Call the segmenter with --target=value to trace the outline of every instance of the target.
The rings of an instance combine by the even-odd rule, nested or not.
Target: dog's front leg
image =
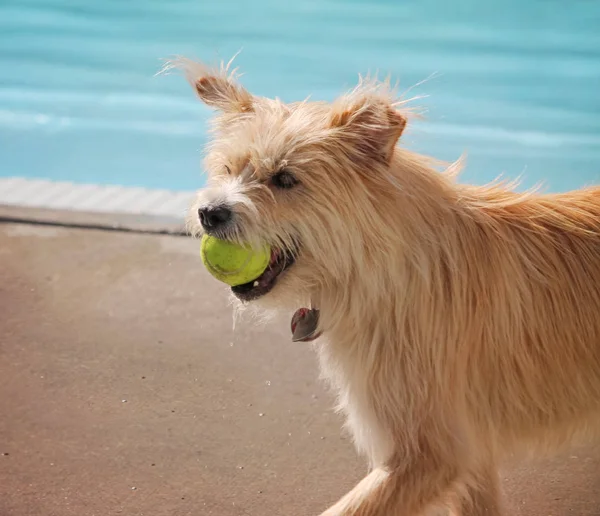
[[[334,505],[320,515],[322,516],[371,515],[384,515],[386,510],[384,504],[384,498],[391,496],[387,493],[393,490],[393,482],[392,473],[380,468],[376,468],[358,484],[347,494]]]
[[[407,467],[376,468],[351,491],[328,510],[320,516],[422,516],[428,508],[433,508],[437,504],[443,504],[452,486],[459,477],[459,470],[450,463],[442,462],[431,457],[420,455]]]

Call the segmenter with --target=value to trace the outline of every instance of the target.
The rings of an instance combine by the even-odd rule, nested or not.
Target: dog
[[[523,193],[501,181],[485,186],[463,185],[456,180],[457,164],[440,171],[437,162],[405,150],[399,142],[410,115],[405,102],[397,100],[388,81],[361,79],[357,87],[331,103],[307,101],[288,104],[250,94],[227,65],[214,68],[179,58],[166,67],[182,69],[200,100],[217,111],[206,159],[209,180],[190,211],[190,231],[251,244],[269,243],[273,250],[269,267],[257,281],[231,288],[239,302],[266,310],[291,310],[307,307],[300,315],[317,314],[305,341],[319,336],[315,343],[323,374],[333,386],[358,450],[368,458],[372,472],[321,516],[413,516],[444,512],[462,516],[505,515],[497,468],[510,455],[550,452],[600,436],[600,187],[559,194]]]

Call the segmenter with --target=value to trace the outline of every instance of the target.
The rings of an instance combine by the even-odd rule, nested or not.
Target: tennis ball
[[[269,264],[271,253],[268,244],[258,251],[248,246],[244,246],[204,234],[201,241],[201,259],[208,271],[217,279],[231,286],[238,286],[252,281],[259,277],[266,269]]]

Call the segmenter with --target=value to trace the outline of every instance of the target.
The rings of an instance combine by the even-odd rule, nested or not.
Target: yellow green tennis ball
[[[231,286],[238,286],[255,280],[265,271],[269,264],[271,253],[268,244],[258,251],[248,246],[243,246],[205,234],[201,241],[201,259],[208,271],[217,279]]]

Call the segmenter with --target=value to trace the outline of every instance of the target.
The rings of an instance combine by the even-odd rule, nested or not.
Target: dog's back
[[[471,187],[463,199],[467,233],[462,243],[469,284],[469,299],[460,300],[464,307],[473,307],[473,313],[465,314],[465,335],[469,336],[466,355],[471,407],[488,434],[499,436],[502,447],[511,447],[522,439],[553,448],[567,442],[579,432],[594,432],[600,416],[600,189],[588,189],[565,194],[540,196],[533,194],[522,195],[494,188],[484,189]]]

